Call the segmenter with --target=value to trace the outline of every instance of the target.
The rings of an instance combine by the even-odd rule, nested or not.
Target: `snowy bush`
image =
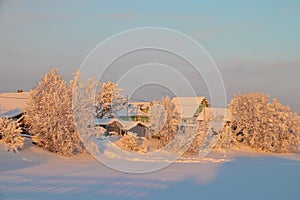
[[[99,118],[110,118],[114,117],[114,112],[115,112],[124,108],[125,108],[126,102],[126,98],[120,94],[123,90],[119,88],[117,88],[117,84],[110,81],[107,83],[100,83],[101,87],[96,95],[96,117]]]
[[[145,152],[145,147],[141,145],[139,145],[138,138],[132,135],[125,135],[121,137],[120,140],[117,141],[116,144],[123,149],[126,150],[130,151]]]
[[[29,102],[26,108],[26,122],[29,129],[28,131],[36,138],[37,145],[45,149],[65,156],[69,156],[84,150],[74,124],[72,110],[72,86],[68,86],[61,76],[58,75],[56,67],[47,73],[37,85],[35,89],[31,91]]]
[[[279,101],[275,98],[270,104],[268,95],[257,93],[245,93],[236,95],[231,101],[229,106],[233,116],[233,142],[237,145],[243,145],[263,151],[280,153],[291,152],[296,152],[297,150],[299,136],[297,126],[297,115],[290,111],[289,107],[281,105]]]
[[[24,138],[20,136],[21,131],[22,133],[21,127],[18,126],[17,122],[14,121],[6,118],[0,118],[0,142],[4,144],[5,148],[9,151],[12,151],[18,153],[18,150],[23,148],[24,144]]]

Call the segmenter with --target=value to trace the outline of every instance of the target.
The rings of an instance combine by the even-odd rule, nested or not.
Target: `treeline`
[[[98,83],[89,78],[85,83],[80,80],[80,73],[76,71],[72,80],[67,84],[59,74],[58,74],[56,67],[46,74],[30,93],[30,98],[25,110],[25,119],[22,128],[31,134],[33,142],[39,146],[47,150],[64,156],[68,156],[80,153],[87,152],[79,135],[75,125],[73,116],[74,108],[72,108],[72,94],[74,87],[74,83],[78,87],[82,94],[94,91],[94,88],[98,88],[93,106],[94,110],[94,117],[103,118],[107,118],[114,117],[111,109],[123,109],[126,105],[126,98],[121,95],[121,89],[117,88],[116,84],[112,82],[104,83]],[[288,106],[283,106],[277,99],[273,99],[270,103],[268,95],[260,93],[242,93],[237,95],[233,98],[228,106],[232,113],[232,120],[230,124],[226,124],[223,129],[219,134],[219,140],[215,148],[249,147],[258,151],[262,151],[280,153],[297,152],[300,140],[299,131],[300,124],[298,114],[292,113]],[[152,122],[149,127],[149,130],[155,132],[155,136],[159,139],[159,148],[165,146],[175,137],[180,120],[179,114],[175,111],[175,106],[168,97],[166,97],[157,102],[153,102],[153,105],[161,105],[152,108],[151,119]],[[22,131],[21,126],[18,122],[5,118],[0,118],[0,142],[3,143],[8,150],[16,152],[24,147],[24,139],[20,134]],[[201,125],[194,141],[188,149],[188,152],[197,153],[202,143],[205,134],[208,128],[206,125]],[[121,145],[125,146],[129,150],[138,151],[143,147],[138,145],[137,139],[127,136],[120,140]],[[84,112],[86,105],[82,105],[82,107],[77,109]],[[161,115],[162,110],[158,108],[163,108],[165,111],[164,115]]]
[[[79,153],[87,152],[77,130],[78,127],[75,126],[73,115],[74,110],[79,109],[79,112],[85,112],[84,108],[89,105],[81,105],[81,108],[72,108],[72,93],[74,88],[74,84],[76,84],[77,89],[82,94],[94,92],[94,88],[100,87],[96,96],[93,106],[95,117],[109,117],[111,114],[112,105],[119,106],[123,104],[121,100],[120,89],[118,89],[116,84],[112,82],[104,83],[99,83],[90,79],[85,82],[85,83],[80,80],[80,75],[79,71],[75,72],[72,80],[68,83],[66,83],[62,76],[59,75],[57,69],[53,68],[52,70],[45,74],[41,80],[34,89],[30,91],[30,97],[25,109],[25,119],[22,124],[10,119],[4,118],[0,118],[0,142],[3,143],[8,151],[18,152],[18,150],[23,148],[24,144],[24,138],[19,134],[24,130],[31,135],[32,141],[38,146],[49,151],[65,156],[69,156]],[[112,98],[117,101],[112,102]]]
[[[234,146],[241,147],[245,146],[259,151],[279,153],[296,152],[298,151],[300,137],[299,132],[300,123],[299,120],[299,116],[295,113],[291,112],[290,108],[281,104],[278,99],[273,99],[270,103],[268,95],[261,93],[242,93],[235,96],[228,105],[233,117],[230,129],[224,128],[219,145],[224,147],[225,146],[230,147]]]

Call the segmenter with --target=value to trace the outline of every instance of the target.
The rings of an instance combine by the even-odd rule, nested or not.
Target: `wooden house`
[[[95,126],[99,126],[103,127],[106,131],[106,134],[109,135],[118,134],[122,134],[122,129],[123,125],[122,124],[118,119],[114,118],[105,118],[103,119],[95,119]]]
[[[125,121],[131,121],[148,122],[149,120],[149,116],[148,111],[150,109],[144,106],[141,106],[145,104],[141,104],[133,103],[135,104],[130,103],[128,106],[128,108],[125,108],[117,112],[117,117],[122,120]]]
[[[132,121],[124,121],[117,118],[106,118],[104,119],[95,119],[95,126],[100,126],[106,129],[106,134],[119,134],[117,135],[123,134],[121,135],[126,134],[129,132],[133,133],[134,134],[139,137],[144,137],[146,136],[147,124],[143,123],[144,122]]]
[[[203,96],[198,96],[200,97],[175,97],[171,100],[173,104],[174,102],[176,111],[180,114],[181,120],[184,124],[194,123],[199,114],[206,110],[204,109],[211,106],[210,105],[207,99]]]
[[[24,118],[23,116],[26,104],[28,102],[30,94],[29,92],[20,92],[16,93],[1,93],[0,96],[0,117],[4,118],[5,117],[11,119],[13,119],[19,122],[21,122]]]
[[[222,120],[223,122],[230,123],[232,120],[232,115],[230,109],[224,108],[216,108],[208,107],[210,108],[205,108],[205,112],[199,113],[201,114],[197,117],[197,121],[203,122],[204,121],[220,121]]]
[[[132,121],[122,121],[123,126],[122,130],[123,128],[124,133],[126,133],[130,132],[134,134],[139,137],[146,137],[147,129],[148,129],[148,125],[142,122]]]

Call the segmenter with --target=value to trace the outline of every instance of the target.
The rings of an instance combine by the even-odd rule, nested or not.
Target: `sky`
[[[81,64],[88,53],[98,44],[114,34],[130,29],[144,27],[162,27],[176,30],[188,35],[201,44],[209,53],[217,65],[224,81],[228,102],[236,93],[245,91],[250,92],[255,91],[267,93],[272,97],[278,98],[282,103],[291,107],[293,111],[300,113],[300,93],[298,87],[300,83],[299,75],[300,71],[300,0],[255,0],[251,1],[241,0],[228,0],[212,1],[190,0],[185,1],[171,0],[160,1],[156,0],[149,1],[141,0],[78,1],[62,0],[47,1],[29,0],[25,1],[9,0],[0,0],[0,92],[15,91],[19,89],[28,90],[33,88],[43,75],[54,66],[58,67],[59,71],[68,81],[72,74]]]

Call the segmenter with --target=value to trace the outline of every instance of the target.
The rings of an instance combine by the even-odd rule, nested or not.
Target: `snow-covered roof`
[[[100,118],[102,119],[95,118],[94,121],[95,125],[109,125],[115,122],[119,122],[120,124],[120,121],[118,119],[114,118]]]
[[[117,122],[120,126],[121,128],[125,130],[129,130],[134,127],[138,125],[140,125],[145,127],[149,126],[146,124],[141,122],[135,121],[126,121],[120,120],[117,118],[104,118],[102,119],[95,119],[94,121],[96,126],[97,125],[109,125],[115,122]]]
[[[2,118],[6,117],[9,118],[13,118],[18,116],[22,114],[24,112],[20,109],[18,108],[10,111],[8,111],[4,113],[0,113],[0,117]]]
[[[200,105],[201,105],[204,100],[207,105],[208,105],[208,102],[204,96],[200,96],[196,97],[174,97],[172,100],[172,101],[175,105],[175,109],[180,113],[182,118],[189,118],[193,117],[197,110],[199,106]]]
[[[12,117],[16,116],[22,113],[25,108],[27,102],[29,98],[30,94],[29,92],[24,92],[20,93],[1,93],[0,96],[0,116],[3,117],[3,116]]]
[[[149,114],[144,112],[138,107],[131,105],[129,105],[128,108],[128,116],[131,117],[137,116],[148,117],[149,115]],[[116,113],[118,117],[122,117],[127,116],[127,108],[123,108],[125,109],[122,109],[116,112]]]
[[[146,107],[150,107],[151,103],[152,102],[130,102],[129,104],[134,106],[135,107],[140,107],[145,108]]]
[[[140,125],[146,127],[147,127],[147,124],[141,122],[135,121],[121,121],[121,122],[123,126],[122,128],[125,130],[129,130],[138,125]]]
[[[231,109],[223,108],[216,108],[208,107],[210,108],[205,108],[205,111],[201,112],[199,116],[198,115],[197,120],[201,120],[202,121],[206,119],[206,120],[219,119],[223,119],[225,121],[231,121],[232,119],[232,114],[230,110]]]

